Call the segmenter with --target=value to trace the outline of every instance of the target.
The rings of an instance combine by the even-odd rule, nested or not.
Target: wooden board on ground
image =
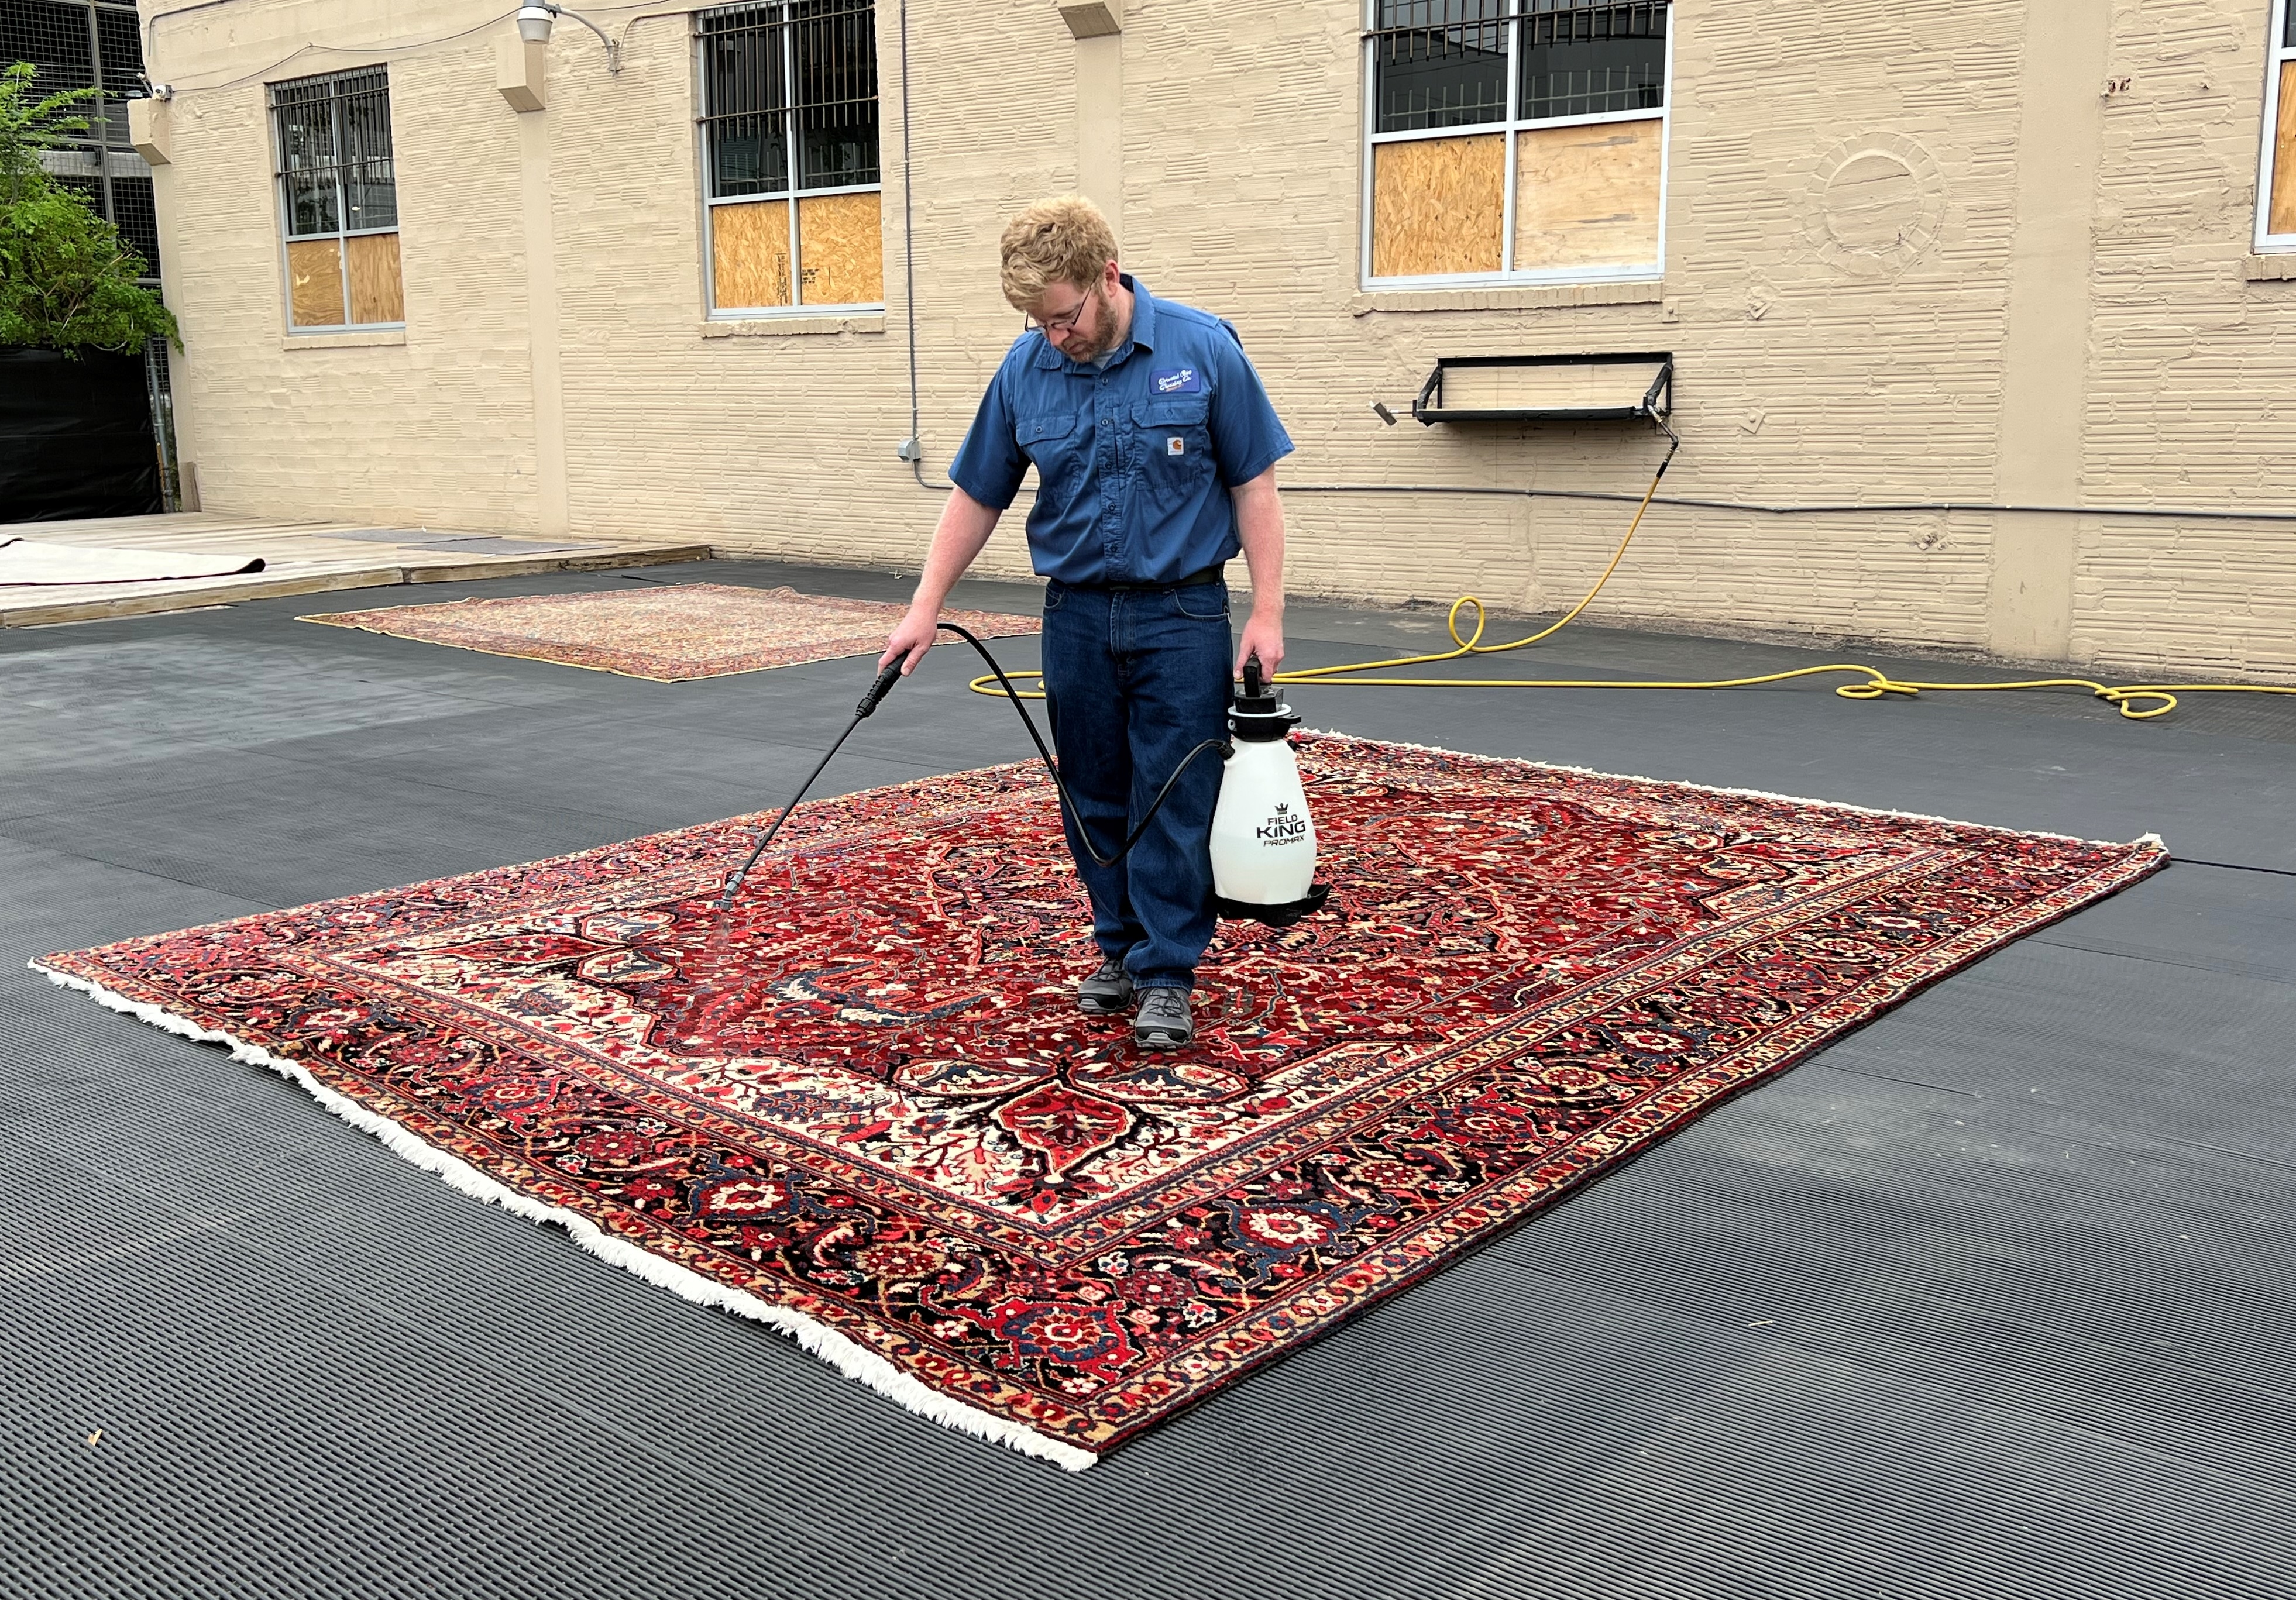
[[[711,549],[701,544],[558,539],[203,513],[7,524],[5,532],[52,543],[182,552],[226,546],[264,557],[266,570],[217,578],[0,591],[0,627],[17,628],[138,615],[265,598],[415,583],[519,576],[557,570],[591,570],[708,559]]]

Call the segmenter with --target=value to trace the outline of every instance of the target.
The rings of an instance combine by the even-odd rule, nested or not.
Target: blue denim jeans
[[[1057,758],[1077,811],[1102,855],[1116,851],[1185,753],[1203,741],[1226,739],[1232,652],[1225,583],[1134,592],[1080,588],[1053,582],[1046,592],[1041,662]],[[1105,957],[1122,960],[1136,988],[1190,989],[1195,966],[1216,927],[1208,837],[1222,774],[1218,752],[1208,751],[1189,767],[1129,856],[1111,867],[1099,866],[1078,842],[1075,820],[1063,817],[1070,849],[1092,903],[1095,940]]]

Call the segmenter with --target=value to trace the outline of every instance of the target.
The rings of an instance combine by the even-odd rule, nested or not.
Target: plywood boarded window
[[[697,21],[704,100],[700,127],[707,191],[709,307],[711,315],[761,315],[800,308],[874,309],[882,306],[882,231],[874,8],[870,0],[776,0],[702,13]]]
[[[1381,277],[1496,273],[1503,270],[1505,153],[1505,135],[1481,135],[1374,145],[1373,275]]]
[[[2275,0],[2271,53],[2267,70],[2255,242],[2260,251],[2296,251],[2296,4],[2290,0]]]
[[[404,304],[393,152],[386,69],[374,67],[270,85],[277,193],[284,243],[285,310],[291,332],[402,325]]]
[[[1559,282],[1655,276],[1661,269],[1669,6],[1660,0],[1371,0],[1373,29],[1367,45],[1371,103],[1363,272],[1372,286]]]

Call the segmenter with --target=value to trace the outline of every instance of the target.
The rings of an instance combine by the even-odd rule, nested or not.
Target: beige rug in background
[[[802,594],[786,587],[771,589],[693,583],[561,595],[487,599],[313,615],[299,619],[497,654],[540,660],[663,682],[707,677],[880,652],[904,605]],[[951,610],[944,617],[987,638],[1036,634],[1041,626],[1034,616]]]
[[[237,553],[183,552],[87,546],[33,540],[20,537],[0,537],[0,587],[71,587],[209,578],[262,571],[265,560]]]

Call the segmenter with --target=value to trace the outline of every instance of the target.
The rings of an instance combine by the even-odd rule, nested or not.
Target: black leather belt
[[[1123,593],[1154,592],[1180,587],[1202,587],[1224,581],[1225,563],[1220,562],[1169,582],[1137,582],[1121,581],[1096,584],[1062,583],[1063,587],[1095,591]]]

